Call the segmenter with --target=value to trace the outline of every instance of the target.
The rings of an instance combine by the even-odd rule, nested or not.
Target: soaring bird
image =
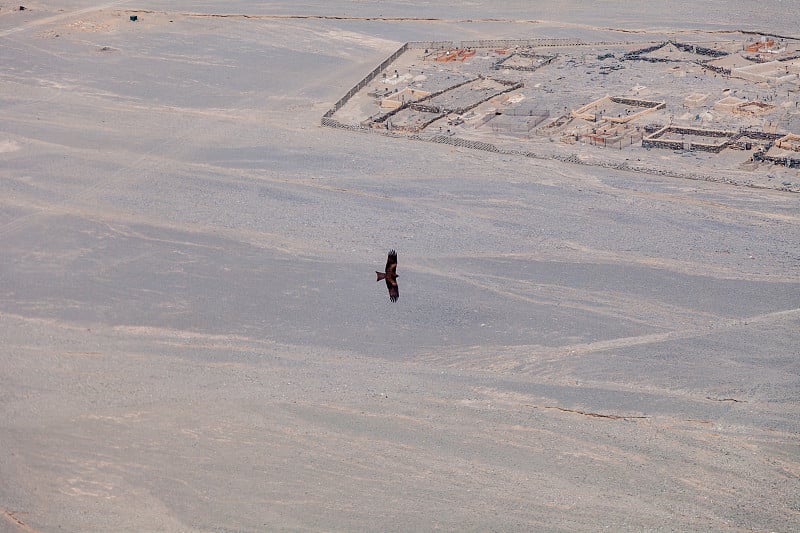
[[[396,272],[397,264],[397,255],[395,250],[389,250],[388,257],[384,273],[376,271],[377,281],[385,279],[389,294],[390,300],[395,303],[399,297],[399,290],[397,280],[398,276]]]

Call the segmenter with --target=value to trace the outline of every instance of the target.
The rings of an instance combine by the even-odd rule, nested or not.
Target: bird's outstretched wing
[[[391,250],[388,255],[385,278],[386,283],[390,299],[392,302],[396,302],[399,297],[399,287],[398,287],[396,270],[397,266],[397,255],[395,251]]]
[[[386,284],[388,289],[390,300],[395,303],[399,297],[399,289],[398,284],[396,278],[392,278],[386,277]]]
[[[397,260],[397,255],[395,250],[390,250],[388,256],[386,265],[385,270],[387,277],[392,276],[396,276]]]

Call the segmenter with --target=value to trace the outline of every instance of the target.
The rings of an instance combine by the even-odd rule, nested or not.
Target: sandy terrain
[[[66,1],[0,5],[0,245],[0,531],[598,531],[795,531],[800,529],[800,198],[797,194],[525,158],[320,127],[320,118],[345,92],[404,41],[430,39],[547,37],[620,40],[620,35],[667,35],[696,30],[792,32],[797,25],[781,14],[787,2],[705,2],[692,13],[683,1],[631,12],[628,2],[564,2],[534,11],[528,2],[463,2],[448,8],[437,2],[171,2],[171,12],[154,3]],[[392,247],[399,252],[400,300],[393,305],[374,277]]]

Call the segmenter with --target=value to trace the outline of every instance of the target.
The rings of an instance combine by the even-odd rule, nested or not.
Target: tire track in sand
[[[33,28],[49,24],[84,14],[118,6],[127,2],[130,0],[115,0],[117,1],[108,2],[98,5],[63,13],[39,19],[33,20],[21,25],[6,30],[0,31],[0,37],[4,37]]]

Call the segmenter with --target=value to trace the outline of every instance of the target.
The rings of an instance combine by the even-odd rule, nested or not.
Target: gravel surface
[[[685,2],[662,2],[654,13],[619,2],[562,2],[534,11],[528,2],[464,2],[452,7],[426,2],[205,2],[139,3],[65,1],[0,6],[0,246],[0,531],[600,531],[795,531],[800,529],[800,280],[800,216],[798,194],[499,154],[320,127],[320,117],[356,82],[406,40],[537,36],[612,40],[633,29],[662,34],[690,29],[789,31],[796,25],[780,14],[786,3],[704,2],[691,14]],[[393,305],[375,277],[391,247],[398,251],[400,299]],[[723,5],[730,16],[713,20]]]

